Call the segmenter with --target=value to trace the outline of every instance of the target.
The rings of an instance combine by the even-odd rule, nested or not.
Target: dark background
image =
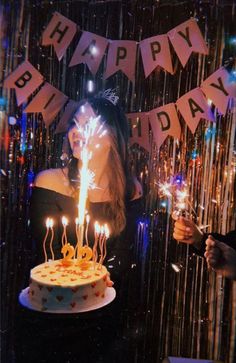
[[[235,1],[34,1],[3,1],[0,5],[3,21],[1,28],[0,73],[1,81],[22,62],[27,59],[37,68],[47,81],[73,100],[78,100],[86,96],[86,83],[89,78],[95,81],[97,91],[111,87],[116,89],[125,112],[144,112],[167,103],[174,102],[181,96],[197,86],[223,64],[230,71],[235,70]],[[139,228],[136,244],[139,276],[142,286],[139,297],[142,326],[137,320],[137,331],[133,332],[134,355],[131,362],[160,362],[166,356],[172,356],[222,360],[226,362],[234,362],[236,326],[235,284],[222,278],[207,270],[204,259],[193,255],[186,246],[178,245],[172,238],[173,223],[170,217],[171,203],[159,195],[157,183],[166,181],[173,175],[179,175],[187,181],[190,191],[189,201],[196,213],[198,224],[209,225],[207,232],[214,231],[225,233],[235,227],[235,109],[232,105],[224,118],[213,109],[217,117],[216,124],[202,120],[193,136],[180,117],[182,131],[179,143],[169,137],[158,152],[153,142],[150,155],[136,145],[131,149],[133,167],[143,185],[145,196],[145,214]],[[18,306],[18,294],[28,283],[29,270],[31,266],[31,242],[28,226],[28,206],[34,175],[42,169],[59,166],[63,135],[54,134],[59,115],[47,130],[40,114],[22,114],[22,107],[17,107],[14,92],[0,89],[0,94],[5,101],[0,105],[1,157],[1,337],[2,362],[16,362],[13,335]],[[69,68],[68,65],[79,39],[80,33],[76,34],[60,63],[52,48],[41,46],[42,33],[55,10],[78,24],[81,29],[112,39],[140,40],[159,34],[163,34],[192,17],[196,19],[210,50],[208,57],[193,53],[184,69],[171,47],[175,75],[171,75],[158,68],[145,80],[140,53],[137,53],[136,76],[133,84],[120,72],[105,81],[102,76],[106,65],[105,58],[94,78],[84,64]],[[8,122],[8,116],[16,116],[16,123],[12,126]],[[179,264],[181,272],[175,273],[171,263]]]

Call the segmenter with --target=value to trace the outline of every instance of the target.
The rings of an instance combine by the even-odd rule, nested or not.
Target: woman
[[[130,208],[136,209],[142,195],[142,188],[138,181],[130,174],[128,162],[128,143],[129,131],[126,117],[119,107],[104,97],[94,97],[81,102],[74,116],[69,128],[64,149],[68,155],[68,163],[64,168],[50,169],[40,172],[35,180],[31,204],[31,220],[33,236],[36,241],[37,262],[43,262],[42,247],[43,236],[45,232],[43,228],[47,217],[53,218],[56,232],[54,241],[55,257],[61,258],[60,248],[61,244],[60,238],[62,230],[61,219],[63,215],[69,219],[68,233],[71,244],[76,240],[74,220],[78,213],[77,209],[79,189],[79,171],[81,167],[81,153],[85,139],[85,131],[89,121],[94,120],[96,124],[93,130],[93,135],[89,138],[87,147],[92,156],[87,166],[94,176],[94,187],[88,190],[88,200],[87,209],[91,218],[90,225],[90,240],[92,237],[93,221],[105,222],[109,225],[111,236],[115,237],[121,234],[125,227]]]
[[[20,320],[18,342],[20,355],[33,353],[27,361],[46,361],[54,356],[56,361],[83,362],[129,362],[129,343],[134,327],[127,328],[126,322],[130,317],[127,301],[129,295],[130,275],[135,282],[135,260],[134,251],[135,231],[137,219],[141,214],[142,208],[141,198],[142,190],[140,185],[136,179],[131,177],[128,166],[128,150],[127,146],[129,133],[127,120],[120,108],[108,99],[101,96],[88,99],[81,102],[74,116],[68,131],[64,150],[68,155],[68,163],[64,168],[44,170],[37,175],[31,201],[31,226],[33,238],[36,242],[35,248],[37,257],[35,264],[44,262],[42,243],[45,233],[45,221],[48,216],[54,219],[54,225],[55,237],[53,242],[55,258],[61,258],[61,239],[62,231],[61,216],[66,216],[70,222],[67,228],[68,242],[72,244],[76,241],[74,220],[78,213],[77,207],[80,182],[81,154],[83,144],[87,142],[87,146],[92,155],[88,167],[94,174],[94,180],[95,188],[88,190],[88,203],[87,207],[91,220],[90,242],[92,243],[94,221],[105,222],[110,226],[111,236],[107,244],[107,257],[104,263],[110,272],[117,294],[114,301],[101,309],[95,310],[87,313],[58,315],[26,312],[29,316],[30,326],[25,316]],[[34,331],[34,339],[29,341],[32,346],[31,351],[28,344],[23,350],[19,340],[26,334],[31,335],[29,328],[33,323]],[[86,128],[90,120],[96,120],[91,138],[86,141]],[[135,295],[132,299],[131,311],[136,312],[132,302],[139,303]],[[26,361],[23,355],[21,361]]]

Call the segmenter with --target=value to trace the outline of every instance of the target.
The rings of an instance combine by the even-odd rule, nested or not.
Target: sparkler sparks
[[[173,187],[174,186],[170,183],[164,182],[166,183],[160,183],[158,184],[159,188],[160,191],[162,195],[168,197],[172,197],[172,193],[171,190]]]
[[[83,142],[81,144],[82,149],[81,154],[81,161],[82,165],[80,171],[80,190],[79,194],[78,215],[79,232],[78,239],[78,247],[83,247],[84,226],[86,210],[86,203],[89,189],[95,189],[96,187],[94,180],[95,175],[88,167],[89,161],[92,157],[92,152],[89,147],[91,144],[91,138],[95,135],[100,138],[104,136],[108,132],[104,127],[104,123],[100,124],[100,118],[102,117],[98,116],[90,119],[83,125],[79,125],[75,118],[74,121],[82,138]]]

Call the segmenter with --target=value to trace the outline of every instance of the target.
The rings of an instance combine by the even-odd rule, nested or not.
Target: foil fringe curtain
[[[4,1],[1,10],[3,22],[0,32],[1,47],[0,52],[0,72],[1,80],[26,58],[45,76],[46,80],[73,99],[80,99],[86,95],[86,83],[89,78],[95,81],[97,90],[111,87],[117,89],[125,112],[146,111],[175,100],[198,85],[221,65],[232,67],[236,49],[229,41],[234,34],[235,5],[233,1],[181,1],[60,1],[20,1]],[[231,104],[230,109],[225,117],[217,116],[216,124],[201,120],[195,135],[191,134],[183,120],[181,120],[182,133],[179,141],[168,138],[159,152],[153,143],[150,155],[136,145],[131,149],[133,167],[142,183],[145,194],[146,212],[139,226],[136,243],[137,267],[141,286],[139,294],[140,308],[137,317],[134,343],[136,348],[134,362],[160,362],[165,356],[177,356],[220,360],[233,363],[235,358],[236,314],[236,285],[207,270],[204,259],[191,254],[188,247],[175,242],[172,237],[173,223],[170,214],[172,205],[170,201],[163,202],[158,193],[157,183],[165,181],[175,174],[181,174],[189,186],[190,195],[189,201],[196,214],[189,212],[199,225],[210,225],[206,230],[224,233],[235,228],[235,156],[235,138],[236,116],[235,105]],[[47,131],[39,114],[23,116],[21,108],[16,108],[15,93],[1,90],[2,96],[9,101],[0,111],[1,153],[1,214],[3,230],[1,244],[2,279],[5,302],[10,308],[2,320],[5,337],[13,327],[12,317],[17,303],[17,294],[27,284],[29,271],[31,246],[28,234],[28,205],[33,175],[43,168],[60,166],[60,156],[63,136],[54,134],[58,117]],[[146,80],[143,73],[141,58],[137,58],[136,82],[132,85],[123,74],[117,74],[105,81],[102,76],[105,68],[104,60],[97,75],[93,78],[84,64],[69,69],[68,64],[78,40],[76,36],[61,63],[57,62],[53,49],[40,46],[42,32],[54,11],[58,11],[87,30],[111,39],[133,39],[139,41],[150,36],[166,33],[170,29],[193,16],[197,18],[201,29],[210,48],[210,56],[192,54],[184,70],[173,54],[175,75],[171,76],[162,70],[156,69]],[[16,124],[8,125],[8,116],[16,116]],[[172,262],[180,268],[178,273],[173,270]]]

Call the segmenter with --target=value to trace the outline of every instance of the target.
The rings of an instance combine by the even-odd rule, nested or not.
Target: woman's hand
[[[201,243],[203,234],[202,233],[197,226],[192,220],[185,218],[181,216],[175,223],[174,226],[174,230],[173,237],[178,241],[185,243],[190,244],[199,249],[201,248]]]

